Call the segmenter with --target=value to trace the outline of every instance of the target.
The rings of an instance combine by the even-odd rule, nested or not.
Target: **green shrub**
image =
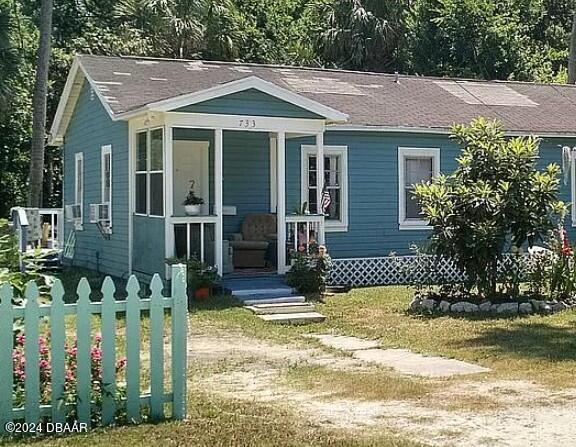
[[[548,234],[561,223],[566,212],[566,206],[558,197],[560,182],[560,167],[555,164],[548,165],[543,171],[539,171],[536,164],[539,157],[539,139],[532,137],[505,138],[501,123],[478,118],[469,125],[454,125],[452,138],[463,148],[458,161],[458,167],[452,174],[438,176],[429,182],[415,185],[414,192],[422,207],[423,214],[430,222],[433,229],[429,245],[435,254],[452,259],[466,274],[468,290],[476,288],[480,296],[490,296],[496,293],[498,277],[498,261],[513,247],[518,250],[525,244],[532,246],[535,242],[545,240]]]
[[[328,277],[332,266],[332,261],[329,255],[321,245],[318,253],[297,252],[292,255],[292,265],[286,276],[286,283],[295,288],[301,293],[319,294],[325,291]]]

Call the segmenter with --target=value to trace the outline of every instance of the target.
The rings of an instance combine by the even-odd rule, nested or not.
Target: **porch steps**
[[[296,290],[286,285],[283,281],[283,277],[276,275],[272,276],[245,278],[231,278],[223,280],[223,286],[239,301],[259,318],[270,323],[287,324],[302,324],[322,322],[326,317],[316,311],[315,306],[311,303],[307,303],[305,297],[297,294]]]
[[[268,314],[258,315],[259,318],[265,321],[282,324],[299,324],[316,323],[323,322],[326,318],[325,316],[317,312],[314,311],[310,312],[297,313],[275,314]]]
[[[269,304],[300,304],[305,302],[305,296],[300,296],[291,295],[287,296],[266,298],[262,296],[253,296],[247,299],[239,299],[245,306],[249,306]]]
[[[315,308],[313,304],[304,302],[300,302],[298,303],[282,303],[260,304],[246,306],[244,307],[258,315],[281,314],[301,313],[310,312],[314,312]]]

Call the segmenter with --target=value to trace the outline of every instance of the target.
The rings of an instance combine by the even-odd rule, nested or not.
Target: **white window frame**
[[[135,169],[133,174],[134,178],[134,215],[143,216],[155,218],[164,218],[166,214],[167,199],[166,194],[166,132],[164,126],[155,126],[157,127],[139,129],[134,132],[134,165]],[[163,188],[162,196],[164,197],[162,215],[150,214],[151,206],[151,182],[150,180],[151,174],[162,174],[163,178],[162,186]],[[151,133],[157,130],[162,130],[162,170],[151,170]],[[136,212],[136,178],[138,174],[146,174],[146,213],[140,213]],[[138,156],[138,134],[146,132],[146,171],[137,170]]]
[[[80,218],[75,221],[75,230],[82,230],[83,221],[84,213],[84,193],[85,179],[84,156],[83,152],[78,152],[75,154],[74,183],[75,187],[74,194],[74,204],[80,206],[81,213],[80,214]],[[79,161],[81,165],[81,171],[79,172],[78,167]],[[79,173],[81,174],[81,181],[79,181]]]
[[[398,188],[399,186],[398,203],[399,230],[423,230],[430,229],[429,222],[425,219],[406,218],[406,208],[405,173],[405,162],[406,158],[432,158],[432,164],[433,176],[440,175],[440,148],[403,147],[398,147]]]
[[[112,194],[113,194],[112,187],[113,182],[112,180],[113,170],[112,149],[112,145],[106,145],[101,147],[101,203],[108,204],[108,216],[109,218],[107,226],[110,228],[112,227]],[[109,195],[108,200],[106,200],[105,193],[105,184],[106,180],[105,171],[105,161],[107,155],[110,161],[110,165],[109,170],[110,172],[108,190],[109,188]]]
[[[328,156],[333,155],[340,156],[341,164],[341,213],[340,220],[333,220],[325,219],[325,232],[344,232],[348,231],[349,216],[348,185],[348,146],[338,146],[324,145],[324,156]],[[301,203],[308,202],[308,157],[317,155],[317,149],[315,145],[301,145]]]

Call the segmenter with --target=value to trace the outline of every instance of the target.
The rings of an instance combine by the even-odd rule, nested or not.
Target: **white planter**
[[[201,205],[185,205],[184,207],[187,215],[199,215],[201,211]]]

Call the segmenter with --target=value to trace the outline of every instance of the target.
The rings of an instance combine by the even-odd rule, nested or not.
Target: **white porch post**
[[[321,207],[324,183],[324,137],[323,133],[318,133],[316,136],[316,146],[317,150],[316,163],[316,170],[317,174],[316,178],[317,198],[317,214],[323,214],[322,205]]]
[[[285,179],[285,131],[281,131],[277,133],[277,154],[276,158],[277,166],[276,172],[277,180],[277,253],[278,273],[284,273],[286,270],[286,210]]]
[[[214,188],[215,203],[214,206],[214,213],[217,218],[215,226],[215,260],[219,275],[221,275],[223,271],[223,189],[223,131],[221,127],[214,130],[215,157],[214,174],[215,183]]]
[[[165,256],[167,259],[173,257],[175,254],[174,228],[172,223],[173,211],[173,189],[174,185],[173,178],[173,128],[167,124],[164,129],[164,175],[165,201],[164,205],[165,211]],[[171,273],[171,267],[167,265],[166,268],[166,278],[169,278]]]

